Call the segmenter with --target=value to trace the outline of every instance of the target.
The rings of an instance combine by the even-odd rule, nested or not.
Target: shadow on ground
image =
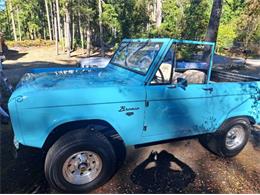
[[[27,68],[25,69],[36,68],[42,68],[59,67],[75,67],[76,64],[62,64],[56,63],[45,61],[35,61],[31,62],[21,62],[13,64],[5,64],[5,61],[3,64],[3,69],[5,70],[18,69],[22,69]],[[66,60],[62,60],[65,62],[66,62]]]
[[[149,157],[135,168],[131,176],[131,181],[143,189],[142,193],[181,193],[185,187],[186,187],[195,180],[195,173],[189,166],[178,159],[173,155],[165,150],[162,150],[159,154],[151,153]]]
[[[22,53],[18,52],[20,51],[14,50],[9,49],[8,52],[5,52],[5,56],[7,60],[11,59],[12,60],[18,60],[18,59],[23,57],[24,56],[28,54],[26,52]]]

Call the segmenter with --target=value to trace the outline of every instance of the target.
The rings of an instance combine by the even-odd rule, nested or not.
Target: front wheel
[[[116,165],[116,157],[112,146],[105,136],[97,132],[87,132],[83,129],[67,133],[58,140],[50,149],[47,154],[45,162],[45,174],[47,179],[53,188],[61,192],[80,193],[85,193],[90,191],[105,183],[108,179],[112,177],[115,171]]]
[[[250,123],[247,119],[243,118],[239,118],[228,121],[215,133],[201,136],[199,139],[202,145],[212,152],[220,156],[225,157],[231,157],[235,156],[240,153],[247,143],[249,138],[250,132]]]

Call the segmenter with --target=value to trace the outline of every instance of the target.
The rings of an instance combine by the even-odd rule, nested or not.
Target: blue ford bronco
[[[10,97],[8,105],[15,137],[13,142],[18,150],[20,144],[43,149],[46,155],[45,162],[45,175],[52,187],[62,192],[87,192],[103,184],[111,178],[124,160],[127,146],[133,146],[138,147],[155,144],[183,137],[197,136],[202,144],[213,153],[223,157],[232,157],[236,155],[243,149],[247,142],[250,134],[250,129],[256,124],[260,124],[260,79],[222,71],[212,70],[215,43],[205,42],[159,38],[157,39],[124,39],[106,67],[35,69],[25,74]]]

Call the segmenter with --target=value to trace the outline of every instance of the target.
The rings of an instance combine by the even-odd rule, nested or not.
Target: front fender
[[[20,112],[23,113],[21,120],[24,121],[21,123],[20,132],[22,132],[23,136],[22,144],[38,148],[42,148],[47,138],[52,131],[57,127],[65,123],[76,121],[85,120],[101,120],[105,121],[111,125],[118,133],[122,138],[126,145],[133,145],[139,143],[141,136],[143,127],[144,113],[144,101],[138,102],[129,102],[121,103],[105,104],[85,105],[66,107],[55,107],[35,109],[26,109]],[[133,111],[134,114],[130,116],[125,113],[127,112],[120,112],[120,107],[123,105],[129,108],[139,108]]]

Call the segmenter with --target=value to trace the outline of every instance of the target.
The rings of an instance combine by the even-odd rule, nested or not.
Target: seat
[[[201,84],[205,83],[206,78],[206,74],[204,72],[196,70],[188,70],[183,73],[183,78],[185,78],[189,84]]]
[[[171,61],[166,61],[168,62],[163,62],[160,67],[161,72],[162,71],[165,81],[170,81],[172,66]],[[155,75],[160,76],[160,74],[158,73]]]

